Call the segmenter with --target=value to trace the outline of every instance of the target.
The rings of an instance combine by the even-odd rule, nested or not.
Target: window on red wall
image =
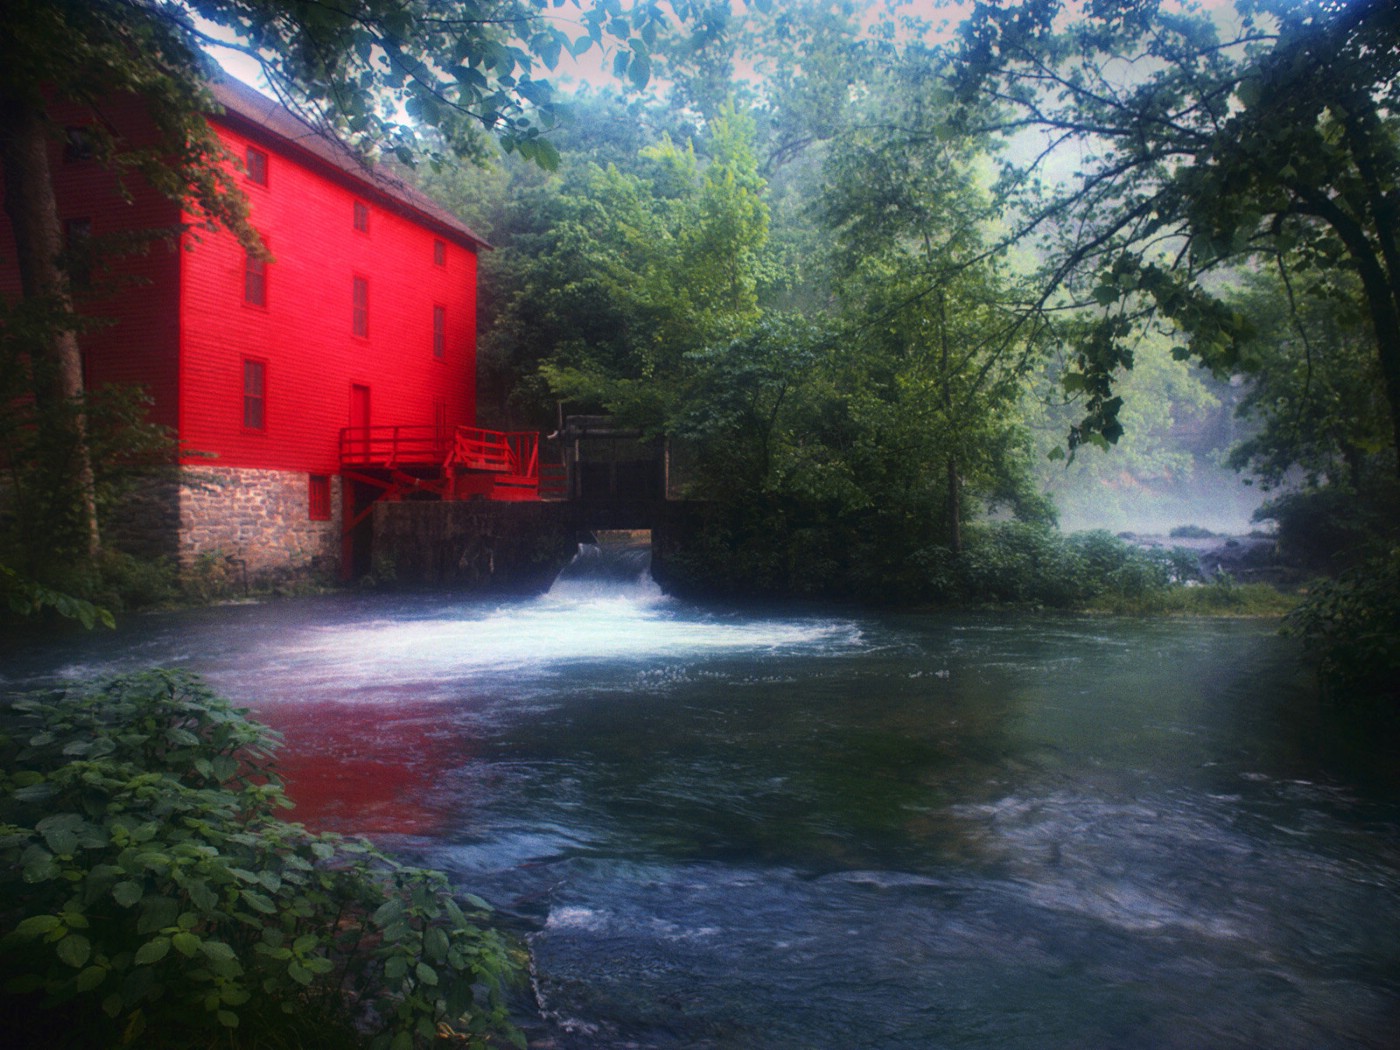
[[[352,311],[352,331],[355,336],[368,338],[368,279],[357,276],[353,278],[352,293],[353,304]]]
[[[447,337],[446,312],[445,306],[433,305],[433,356],[440,359],[445,358]]]
[[[266,427],[266,363],[255,359],[243,358],[243,425],[245,429],[255,431],[264,431]]]
[[[369,228],[369,209],[367,205],[360,201],[355,201],[353,205],[353,224],[356,231],[367,233]]]
[[[309,478],[308,499],[308,515],[310,520],[321,521],[327,521],[331,519],[331,497],[330,478],[326,475],[310,474]]]
[[[435,265],[442,266],[446,266],[446,245],[444,241],[440,240],[435,240],[433,245],[434,261]]]
[[[249,305],[263,307],[267,306],[267,278],[265,261],[251,252],[246,252],[244,271],[244,302]]]
[[[248,181],[258,185],[268,186],[268,155],[264,151],[252,146],[247,146],[245,153],[245,167]]]

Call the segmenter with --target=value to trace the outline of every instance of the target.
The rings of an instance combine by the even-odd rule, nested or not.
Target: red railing
[[[504,474],[525,479],[538,480],[538,453],[539,435],[534,432],[499,432],[467,427],[456,427],[453,449],[447,465],[472,470]]]
[[[342,466],[396,467],[409,466],[441,466],[447,458],[449,433],[442,428],[430,425],[413,426],[380,426],[343,428],[340,433],[340,459]]]
[[[428,425],[412,426],[380,426],[343,428],[340,433],[340,460],[343,467],[394,468],[435,467],[500,474],[536,483],[539,473],[539,435],[535,432],[500,432],[464,426],[449,429]]]

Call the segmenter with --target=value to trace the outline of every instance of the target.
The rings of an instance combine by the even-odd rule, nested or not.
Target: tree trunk
[[[959,474],[956,456],[949,456],[947,463],[947,504],[949,547],[953,554],[960,554],[962,550],[961,521],[961,479]]]
[[[52,322],[43,343],[33,346],[31,364],[35,401],[42,427],[51,428],[50,436],[72,450],[66,468],[71,472],[86,553],[91,558],[98,554],[100,542],[97,518],[95,484],[82,402],[84,392],[81,354],[74,328],[72,299],[68,278],[60,263],[64,237],[48,161],[48,137],[44,113],[26,100],[0,95],[0,169],[5,177],[4,207],[14,234],[22,297],[28,303],[44,305]]]

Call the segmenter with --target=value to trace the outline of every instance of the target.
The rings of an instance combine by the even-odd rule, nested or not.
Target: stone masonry
[[[306,473],[256,469],[200,466],[186,468],[180,485],[178,558],[182,572],[191,572],[202,562],[221,563],[246,573],[247,580],[255,585],[334,576],[340,561],[341,478],[330,476],[330,520],[309,519],[309,479]]]

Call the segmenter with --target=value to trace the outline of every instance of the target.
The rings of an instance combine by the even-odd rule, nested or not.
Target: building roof
[[[276,101],[235,79],[227,77],[210,83],[211,93],[225,112],[216,117],[257,137],[272,136],[300,158],[354,184],[361,192],[393,210],[462,242],[474,249],[490,245],[452,213],[405,181],[370,165],[341,140],[311,125]]]

